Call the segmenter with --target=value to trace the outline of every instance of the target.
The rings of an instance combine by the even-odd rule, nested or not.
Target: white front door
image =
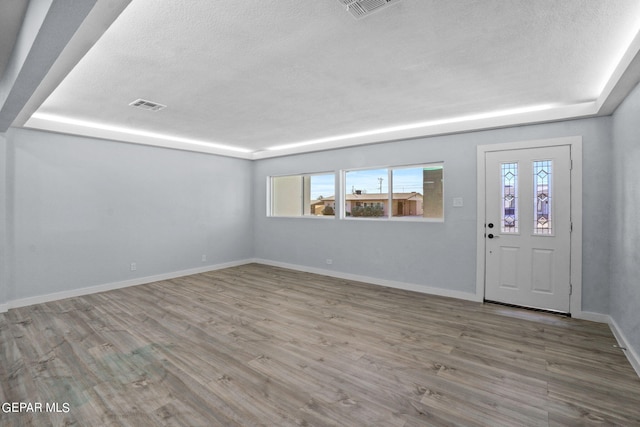
[[[558,146],[490,152],[485,153],[486,188],[485,243],[485,300],[564,312],[570,312],[571,192],[571,157],[570,146]]]

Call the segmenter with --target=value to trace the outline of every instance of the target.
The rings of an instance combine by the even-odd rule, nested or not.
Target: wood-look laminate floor
[[[44,412],[0,413],[1,426],[257,426],[432,426],[450,425],[479,426],[640,425],[640,382],[606,325],[521,310],[414,293],[260,265],[250,265],[11,310],[0,316],[0,402],[42,403]],[[46,404],[57,403],[59,412],[45,412]]]

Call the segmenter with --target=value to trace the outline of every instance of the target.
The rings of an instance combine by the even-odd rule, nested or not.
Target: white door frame
[[[570,302],[570,312],[572,316],[578,316],[582,311],[582,137],[578,136],[557,138],[485,145],[477,146],[477,254],[476,295],[477,301],[483,301],[485,293],[485,219],[486,185],[485,154],[488,152],[569,145],[571,150],[572,167],[571,172],[571,219],[572,223],[571,244],[571,278],[572,292]]]

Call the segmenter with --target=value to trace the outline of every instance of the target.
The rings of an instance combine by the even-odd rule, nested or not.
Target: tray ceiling
[[[240,2],[197,2],[138,0],[131,2],[73,67],[24,121],[27,127],[250,158],[257,158],[421,136],[611,113],[602,108],[639,48],[640,4],[637,0],[598,1],[569,0],[511,1],[445,1],[403,0],[363,18],[355,19],[338,0],[327,0],[301,3],[293,0],[248,0]],[[139,98],[167,106],[158,111],[130,107]],[[72,42],[82,43],[82,30]]]

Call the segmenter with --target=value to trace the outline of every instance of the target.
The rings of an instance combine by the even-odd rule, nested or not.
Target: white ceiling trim
[[[578,104],[554,107],[545,105],[479,114],[475,115],[436,120],[411,125],[401,126],[394,128],[369,131],[363,133],[338,136],[317,143],[313,141],[303,142],[299,144],[290,144],[283,146],[273,147],[268,151],[253,152],[252,159],[260,159],[316,151],[405,139],[499,128],[520,125],[557,121],[580,117],[593,116],[597,114],[597,103],[594,101]]]
[[[86,54],[129,4],[132,0],[112,0],[108,2],[97,2],[91,11],[79,26],[75,34],[60,53],[48,72],[40,82],[30,98],[23,106],[12,125],[18,127],[24,126],[32,115]]]
[[[192,151],[236,157],[248,159],[252,157],[251,150],[229,145],[186,138],[175,135],[167,135],[145,130],[127,128],[95,122],[79,120],[73,118],[36,112],[31,116],[28,127],[60,133],[67,133],[126,142]]]
[[[599,113],[603,106],[611,95],[614,89],[639,53],[640,53],[640,27],[620,57],[620,60],[615,64],[597,100],[597,109]]]
[[[373,130],[360,133],[330,137],[319,141],[310,141],[273,147],[269,150],[253,152],[249,149],[213,142],[196,140],[135,129],[130,129],[94,122],[81,121],[71,118],[41,113],[34,113],[28,123],[28,127],[55,132],[81,135],[104,139],[221,155],[247,159],[261,159],[302,153],[397,140],[520,125],[555,121],[581,117],[593,116],[597,114],[597,101],[565,106],[554,106],[544,105],[436,120],[384,129]]]
[[[8,1],[0,2],[0,82],[6,68],[10,61],[12,52],[15,44],[18,39],[19,32],[28,6],[28,0],[14,0]]]

